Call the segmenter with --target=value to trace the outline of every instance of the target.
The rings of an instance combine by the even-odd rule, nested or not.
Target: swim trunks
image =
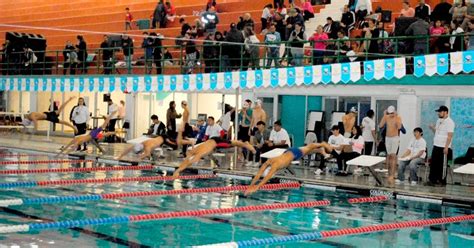
[[[294,157],[293,160],[295,161],[299,160],[304,156],[302,151],[298,148],[290,148],[285,152],[290,152],[292,153]]]
[[[59,114],[58,114],[54,111],[50,111],[52,112],[44,112],[44,113],[46,116],[46,120],[51,122],[54,123],[59,123]]]
[[[96,128],[90,131],[89,135],[93,138],[91,139],[99,139],[98,135],[99,137],[99,134],[104,130],[100,127],[98,128]]]

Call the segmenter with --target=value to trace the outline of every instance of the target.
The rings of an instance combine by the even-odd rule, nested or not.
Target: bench
[[[378,173],[374,170],[374,166],[379,164],[385,161],[386,159],[385,157],[373,156],[366,155],[362,155],[358,157],[348,161],[345,163],[349,166],[352,165],[367,168],[374,177],[376,181],[377,185],[384,186],[383,182]]]

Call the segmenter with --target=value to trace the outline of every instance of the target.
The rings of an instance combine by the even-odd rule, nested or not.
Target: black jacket
[[[147,135],[155,135],[158,136],[165,135],[167,132],[166,128],[163,122],[159,122],[161,123],[159,124],[158,125],[157,133],[155,134],[153,134],[154,130],[154,128],[155,124],[152,124],[148,130]]]
[[[129,37],[126,39],[122,39],[122,47],[124,55],[124,56],[128,56],[133,55],[134,51],[133,50],[133,40]]]

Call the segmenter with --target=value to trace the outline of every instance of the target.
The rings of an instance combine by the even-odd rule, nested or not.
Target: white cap
[[[139,144],[135,144],[133,148],[134,152],[135,153],[137,154],[141,152],[142,150],[143,152],[144,146],[142,143],[137,143]]]
[[[394,106],[389,106],[387,109],[387,113],[390,114],[395,112],[395,110],[396,110]]]
[[[28,127],[32,125],[33,123],[33,121],[32,121],[27,118],[23,118],[22,123],[23,126]]]
[[[350,110],[350,112],[355,113],[357,113],[357,109],[354,107],[353,106]]]
[[[255,105],[262,106],[262,101],[259,99],[258,98],[255,102]]]

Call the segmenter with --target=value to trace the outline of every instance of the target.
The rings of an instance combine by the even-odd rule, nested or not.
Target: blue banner
[[[304,83],[305,85],[309,85],[312,84],[313,80],[313,68],[310,66],[305,66],[304,69]]]
[[[203,88],[203,74],[197,74],[196,77],[196,90],[201,91]]]
[[[11,77],[13,78],[10,78],[9,91],[13,91],[14,90],[14,86],[15,78]]]
[[[332,74],[331,65],[324,64],[326,65],[322,65],[322,79],[321,81],[325,84],[326,84],[330,83],[332,78]]]
[[[95,88],[95,78],[93,77],[89,77],[89,92],[93,92]]]
[[[445,75],[449,70],[449,54],[445,53],[441,54],[437,54],[437,73],[440,75]]]
[[[6,78],[2,77],[4,78],[1,78],[0,85],[0,91],[4,91],[5,90],[7,81]]]
[[[144,77],[145,85],[145,90],[146,92],[150,92],[152,87],[152,78],[150,76],[146,76]]]
[[[39,91],[39,78],[35,78],[34,81],[34,90],[35,92]]]
[[[341,81],[344,83],[348,83],[351,79],[351,73],[350,64],[348,63],[342,63],[341,66]]]
[[[395,60],[393,59],[385,59],[384,62],[384,78],[388,80],[394,78],[395,72]]]
[[[17,90],[20,91],[21,91],[22,86],[23,82],[23,79],[21,78],[17,78]]]
[[[365,61],[364,64],[364,79],[367,81],[373,80],[375,75],[375,71],[374,68],[375,66],[373,61]]]
[[[133,92],[137,92],[139,89],[139,78],[136,76],[134,76],[132,80],[132,90]]]
[[[176,91],[177,85],[177,80],[176,76],[172,75],[174,76],[170,76],[170,90],[172,91]]]
[[[127,91],[127,81],[128,81],[127,77],[121,77],[120,80],[120,90],[123,92]]]
[[[278,69],[270,69],[270,85],[273,87],[277,87],[279,84],[279,73]]]
[[[52,92],[56,92],[57,90],[57,81],[54,77],[51,81],[51,90]],[[47,89],[47,80],[43,80],[43,83],[44,91],[48,90]]]
[[[116,88],[116,81],[115,77],[109,77],[109,92],[114,92]]]
[[[210,88],[211,90],[215,90],[217,87],[217,74],[215,73],[211,73],[210,76]]]
[[[296,81],[296,72],[294,67],[290,67],[288,68],[287,69],[287,83],[290,87],[291,86],[295,85]]]
[[[101,77],[100,77],[98,81],[99,86],[98,88],[99,92],[103,92],[105,87],[105,78]]]
[[[463,70],[465,73],[469,73],[473,71],[474,69],[474,62],[473,64],[474,51],[464,51],[463,54]],[[473,39],[472,35],[470,39]]]
[[[60,92],[65,92],[65,88],[66,80],[65,78],[61,78],[60,81]]]
[[[160,75],[157,79],[158,83],[157,88],[158,86],[158,91],[160,92],[164,90],[164,77]]]
[[[25,91],[30,92],[30,87],[31,79],[30,78],[26,78],[25,83]]]
[[[413,58],[414,64],[414,71],[413,75],[417,77],[420,77],[424,75],[426,70],[426,61],[424,56],[417,56]]]
[[[230,72],[225,72],[224,75],[224,85],[225,89],[231,89],[232,87],[232,73]]]
[[[183,75],[183,90],[188,90],[190,86],[190,76],[188,75]]]
[[[239,77],[240,79],[239,84],[242,89],[247,87],[247,71],[240,71],[240,77]]]
[[[84,91],[85,83],[85,79],[82,77],[80,77],[79,80],[79,92],[83,93],[82,92]]]
[[[261,70],[255,70],[255,87],[258,88],[262,87],[263,83],[263,71]]]
[[[75,79],[74,77],[70,77],[69,80],[69,89],[71,92],[74,91],[75,85]]]

